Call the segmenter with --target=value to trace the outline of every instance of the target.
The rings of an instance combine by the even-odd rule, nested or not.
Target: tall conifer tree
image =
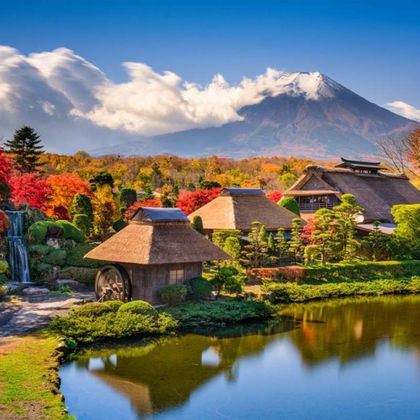
[[[24,173],[30,173],[35,172],[43,165],[40,161],[40,157],[44,151],[41,142],[40,137],[32,127],[24,126],[16,131],[12,140],[5,142],[6,151],[12,155],[18,169]]]

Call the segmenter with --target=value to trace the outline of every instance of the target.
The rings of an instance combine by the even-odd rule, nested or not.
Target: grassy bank
[[[87,304],[80,308],[73,311],[69,316],[53,320],[51,327],[52,332],[72,338],[82,345],[98,341],[131,337],[170,334],[180,331],[190,331],[197,328],[212,327],[221,327],[243,321],[271,316],[273,309],[269,303],[246,300],[219,300],[214,302],[198,303],[189,303],[171,308],[137,310],[134,306],[132,310],[124,311],[117,305],[105,303]]]
[[[58,369],[59,363],[56,352],[58,338],[45,335],[36,335],[23,337],[1,339],[0,344],[0,416],[1,420],[18,419],[32,420],[45,419],[68,419],[59,389]]]
[[[420,293],[420,277],[416,276],[410,279],[388,280],[376,280],[368,282],[358,282],[338,283],[318,285],[298,285],[294,283],[266,283],[262,288],[264,292],[268,294],[270,300],[275,303],[306,302],[316,300],[357,296],[375,296],[397,294],[413,294]]]

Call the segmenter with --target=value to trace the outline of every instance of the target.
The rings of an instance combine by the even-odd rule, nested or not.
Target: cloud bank
[[[319,73],[288,73],[269,68],[265,73],[254,78],[245,78],[236,85],[229,84],[221,74],[216,74],[210,82],[204,86],[184,80],[175,73],[168,71],[160,73],[143,63],[127,62],[122,64],[127,73],[127,82],[115,83],[99,68],[84,58],[65,48],[25,55],[8,46],[0,46],[0,140],[11,136],[16,128],[26,124],[33,126],[41,135],[49,151],[72,152],[82,149],[88,150],[127,142],[151,136],[196,128],[217,127],[230,122],[243,120],[238,111],[244,106],[258,103],[268,96],[273,96],[286,92],[291,95],[303,95],[308,99],[316,100],[321,96],[330,96],[339,85]],[[410,112],[409,105],[402,102],[394,102],[388,105],[400,112]],[[419,111],[412,108],[409,118],[420,118]]]
[[[420,122],[420,110],[409,104],[405,102],[401,101],[395,101],[386,104],[387,108],[394,112],[403,116],[409,119]]]

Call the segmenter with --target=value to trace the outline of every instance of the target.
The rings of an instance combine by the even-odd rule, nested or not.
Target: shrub
[[[8,262],[5,260],[0,260],[0,274],[7,274],[8,272]]]
[[[224,247],[226,240],[230,237],[234,237],[239,239],[241,235],[241,231],[239,230],[214,230],[212,234],[212,242],[216,245],[222,248]]]
[[[136,202],[137,198],[137,195],[135,190],[134,189],[126,188],[122,188],[121,191],[120,196],[120,200],[123,205],[127,208],[129,207]]]
[[[150,315],[138,314],[127,311],[125,312],[121,311],[113,312],[112,309],[108,312],[106,311],[94,316],[88,315],[87,316],[80,313],[71,313],[66,317],[58,317],[53,320],[50,327],[53,332],[70,337],[81,343],[90,343],[101,340],[108,339],[114,339],[139,335],[162,334],[167,334],[177,329],[178,323],[169,314],[163,313]],[[100,305],[107,307],[105,303]]]
[[[55,249],[51,246],[44,244],[33,244],[28,246],[28,251],[31,257],[42,259],[44,259],[49,253]]]
[[[47,221],[40,221],[33,224],[29,227],[28,232],[29,242],[36,244],[40,244],[44,243],[47,237],[59,238],[64,235],[64,229],[59,225],[55,222],[46,220]]]
[[[9,226],[9,222],[7,214],[2,210],[0,208],[0,235],[1,235],[7,232]]]
[[[281,207],[283,207],[292,212],[298,216],[300,216],[300,211],[299,206],[297,202],[293,197],[285,196],[283,197],[282,197],[278,203]]]
[[[272,281],[283,281],[296,282],[300,283],[303,279],[305,274],[305,268],[300,266],[286,266],[282,267],[262,268],[253,268],[248,271],[248,278],[252,281],[260,281],[268,279]]]
[[[205,299],[205,298],[209,297],[213,289],[212,284],[208,280],[201,277],[197,277],[190,280],[189,285],[189,293],[192,299],[197,300]]]
[[[88,216],[84,214],[75,214],[73,218],[73,225],[86,235],[90,235],[89,234],[91,227],[91,223],[89,220]]]
[[[49,253],[45,258],[45,262],[54,266],[64,266],[66,262],[67,252],[63,249],[55,249]]]
[[[121,305],[119,309],[120,312],[129,312],[137,314],[149,315],[157,313],[156,312],[156,311],[152,305],[147,302],[140,300],[136,300],[134,301],[128,302]]]
[[[244,277],[235,267],[231,266],[222,266],[217,269],[210,280],[213,286],[219,295],[221,291],[225,291],[229,293],[235,293],[239,294],[242,290],[244,285]]]
[[[185,301],[188,291],[187,287],[182,284],[172,284],[174,285],[169,285],[160,289],[160,295],[161,299],[164,304],[168,304],[170,306],[175,306],[180,304]]]
[[[62,279],[73,279],[85,284],[90,285],[94,283],[96,276],[98,270],[90,268],[84,267],[67,267],[59,271],[59,277]]]
[[[199,216],[194,216],[192,223],[192,227],[198,232],[202,234],[204,233],[204,230],[202,218]]]
[[[176,319],[183,330],[217,327],[221,327],[246,320],[270,317],[274,310],[271,305],[266,302],[247,300],[218,300],[218,301],[202,303],[192,303],[172,308],[166,308],[161,310]]]
[[[88,217],[89,225],[89,230],[91,229],[93,221],[93,209],[91,200],[89,196],[85,194],[81,193],[77,193],[73,198],[70,212],[73,218],[77,215],[80,214],[86,215]]]
[[[71,311],[71,315],[72,314],[76,316],[80,316],[93,317],[101,315],[108,312],[112,312],[113,308],[109,305],[103,303],[95,302],[90,302],[79,306],[74,307]]]
[[[84,233],[71,223],[65,220],[60,220],[55,223],[64,230],[64,238],[72,240],[76,242],[83,243],[86,239]]]
[[[106,301],[103,303],[111,307],[114,312],[118,311],[120,307],[124,304],[124,302],[117,300],[108,300],[110,301]]]
[[[125,220],[121,219],[119,219],[112,224],[112,229],[113,227],[114,231],[118,232],[127,226],[128,224]]]
[[[8,288],[6,286],[0,285],[0,299],[2,299],[5,295],[6,297],[7,291],[8,293]]]
[[[313,300],[344,297],[361,295],[365,296],[391,294],[397,294],[420,293],[420,277],[413,277],[409,280],[377,280],[369,282],[338,283],[334,284],[314,285],[297,285],[293,283],[287,283],[283,284],[275,283],[271,283],[264,286],[264,290],[271,294],[270,299],[276,303],[304,302]]]
[[[102,263],[99,261],[88,259],[83,258],[85,254],[94,248],[94,245],[90,244],[79,244],[67,250],[67,257],[66,264],[69,266],[83,267],[94,268],[98,268]]]

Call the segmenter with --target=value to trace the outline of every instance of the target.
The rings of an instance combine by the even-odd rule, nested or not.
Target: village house
[[[144,300],[154,304],[160,303],[159,289],[167,285],[186,282],[202,275],[202,263],[206,261],[230,259],[227,254],[191,227],[189,220],[181,210],[176,208],[139,208],[128,225],[123,229],[85,255],[86,258],[110,262],[99,271],[96,279],[95,288],[98,300],[110,300],[117,299],[125,301],[134,300]]]
[[[312,215],[317,210],[321,208],[331,208],[339,203],[341,195],[347,193],[353,194],[358,202],[365,210],[358,226],[359,230],[371,231],[374,221],[382,222],[381,229],[384,233],[392,233],[393,227],[393,219],[391,213],[391,206],[398,204],[413,204],[420,203],[420,191],[412,185],[407,177],[402,174],[387,173],[385,167],[381,166],[381,162],[369,162],[350,160],[341,158],[342,162],[335,167],[329,168],[318,166],[308,166],[301,177],[284,194],[293,197],[298,201],[302,216],[306,219]]]
[[[202,219],[205,234],[209,234],[216,230],[239,230],[246,233],[251,230],[253,222],[257,221],[263,224],[266,228],[268,232],[276,232],[281,228],[287,231],[291,229],[293,219],[299,217],[292,212],[280,206],[267,198],[264,192],[260,189],[234,188],[224,188],[221,192],[220,196],[205,205],[192,213],[188,217],[192,222],[197,215]]]

